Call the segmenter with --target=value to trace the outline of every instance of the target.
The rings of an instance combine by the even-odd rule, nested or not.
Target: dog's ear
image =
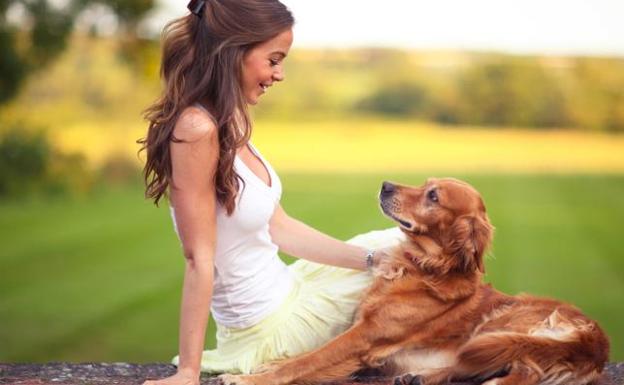
[[[473,271],[477,270],[484,272],[483,256],[492,241],[493,229],[486,214],[481,215],[464,215],[457,218],[450,227],[448,237],[444,248],[446,253],[454,258],[457,263],[456,267],[464,271]]]

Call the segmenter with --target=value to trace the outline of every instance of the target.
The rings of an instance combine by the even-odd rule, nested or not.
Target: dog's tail
[[[533,335],[511,332],[496,332],[488,333],[474,337],[459,350],[456,376],[467,378],[487,378],[503,371],[511,369],[513,364],[520,363],[531,368],[543,378],[550,378],[564,376],[577,378],[601,372],[608,358],[601,340],[601,335],[587,331],[576,330],[568,335],[562,336]]]

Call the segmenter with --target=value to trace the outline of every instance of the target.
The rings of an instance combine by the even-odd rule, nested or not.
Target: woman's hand
[[[199,385],[200,383],[199,374],[189,373],[191,372],[178,371],[177,373],[169,377],[163,379],[157,380],[148,380],[143,383],[143,385]]]
[[[374,276],[378,277],[380,276],[386,279],[391,280],[398,278],[402,276],[404,272],[404,268],[393,263],[393,259],[392,256],[395,251],[396,247],[393,246],[375,250],[373,260],[373,264],[372,271]]]

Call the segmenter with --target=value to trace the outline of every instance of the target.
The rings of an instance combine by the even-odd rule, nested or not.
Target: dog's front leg
[[[224,385],[281,385],[296,382],[317,382],[343,378],[359,368],[360,364],[359,358],[368,350],[370,343],[367,337],[363,332],[364,328],[354,326],[325,345],[311,352],[299,356],[275,363],[268,371],[256,374],[240,376],[225,375],[219,376]]]
[[[287,360],[280,364],[269,374],[273,385],[286,384],[299,380],[311,382],[326,381],[343,378],[359,368],[360,364],[359,357],[365,353],[370,346],[370,340],[366,328],[356,325],[318,349],[295,358]]]

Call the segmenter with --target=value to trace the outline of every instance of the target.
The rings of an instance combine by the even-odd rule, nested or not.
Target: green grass
[[[78,200],[48,200],[0,203],[0,361],[166,361],[177,352],[177,327],[183,260],[166,208],[156,209],[143,199],[140,187],[104,192]],[[557,297],[576,304],[602,324],[612,339],[612,360],[624,361],[624,249],[621,244],[624,221],[624,176],[488,175],[458,175],[476,186],[484,196],[490,216],[497,230],[492,255],[486,262],[487,280],[507,293],[527,292]],[[375,196],[382,180],[387,179],[410,184],[420,184],[425,178],[420,175],[329,175],[291,174],[282,176],[284,191],[282,203],[290,214],[317,228],[343,239],[373,229],[392,226],[379,212]],[[214,344],[212,325],[206,343]]]

